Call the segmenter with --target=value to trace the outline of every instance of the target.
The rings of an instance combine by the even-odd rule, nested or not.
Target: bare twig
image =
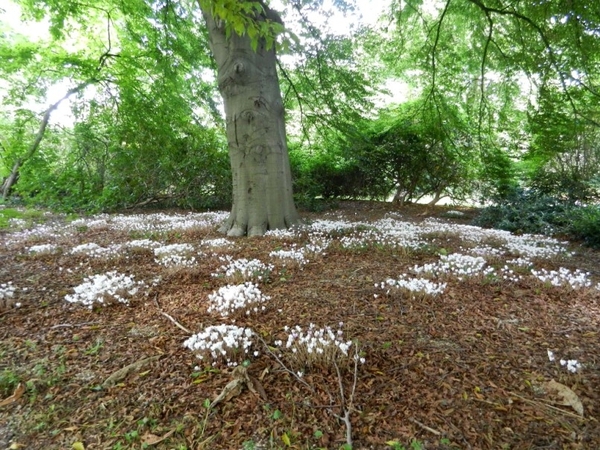
[[[193,333],[178,322],[171,316],[163,311],[161,310],[156,297],[155,296],[154,301],[156,306],[160,313],[166,317],[172,322],[179,328],[185,332],[189,334],[193,334]]]
[[[346,427],[346,443],[352,448],[352,428],[350,420],[350,409],[353,398],[352,394],[350,401],[350,406],[347,406],[345,400],[344,391],[341,374],[338,366],[336,361],[334,359],[334,364],[338,378],[341,399],[342,409],[344,415],[340,416],[336,415],[336,417],[344,422]]]
[[[311,392],[315,392],[314,388],[308,384],[305,380],[298,376],[298,374],[287,367],[283,362],[276,354],[272,352],[264,340],[259,336],[257,336],[263,345],[266,351],[269,355],[273,356],[283,369],[285,371],[293,376],[301,383],[307,387]]]
[[[425,430],[430,432],[438,436],[442,435],[442,433],[430,427],[429,427],[413,418],[409,418],[409,420],[419,426]]]
[[[68,324],[68,323],[53,325],[55,326],[50,327],[50,330],[62,328],[66,328],[79,327],[85,326],[98,324],[100,322],[82,322],[84,323],[74,324]]]
[[[179,328],[189,334],[193,334],[192,332],[176,321],[173,317],[166,313],[162,311],[159,312],[166,317],[171,321]]]
[[[553,406],[544,402],[536,401],[528,399],[517,394],[513,392],[509,392],[509,394],[515,396],[520,400],[527,403],[537,406],[543,406],[553,411],[558,412],[564,415],[571,417],[576,418],[581,421],[596,420],[592,417],[586,418],[578,414],[572,413],[563,409]]]

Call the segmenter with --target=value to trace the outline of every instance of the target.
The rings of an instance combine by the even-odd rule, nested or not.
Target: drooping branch
[[[436,33],[434,42],[433,47],[431,51],[432,75],[432,82],[430,91],[429,96],[434,95],[435,91],[436,79],[437,72],[436,71],[436,53],[440,38],[441,34],[442,25],[445,17],[448,11],[450,4],[452,0],[448,0],[446,3],[442,13],[438,22],[436,25]]]
[[[520,22],[527,24],[530,28],[534,30],[539,37],[547,53],[551,67],[556,71],[563,91],[574,114],[584,118],[594,125],[600,127],[600,123],[589,117],[585,117],[578,109],[567,85],[567,77],[559,64],[556,52],[543,28],[539,25],[531,18],[513,9],[506,8],[502,9],[485,5],[482,0],[468,0],[478,7],[489,17],[490,13],[512,17]]]
[[[282,66],[279,60],[277,60],[277,64],[280,71],[289,84],[291,89],[294,93],[299,105],[300,113],[300,118],[301,126],[304,135],[310,144],[310,137],[307,129],[305,123],[304,116],[303,103],[303,99],[300,95],[294,83],[289,76],[286,70]]]
[[[11,172],[4,182],[2,188],[2,195],[3,201],[7,199],[11,189],[17,180],[19,175],[19,171],[22,164],[33,156],[37,150],[43,138],[52,113],[57,109],[62,102],[74,94],[80,92],[88,86],[97,80],[92,79],[86,81],[71,89],[60,99],[49,107],[44,113],[42,120],[35,137],[34,140],[28,148],[25,154],[18,158],[13,165]]]
[[[492,40],[494,28],[494,24],[489,12],[486,11],[485,13],[488,24],[488,29],[487,38],[485,43],[481,62],[480,75],[480,107],[478,121],[478,133],[479,145],[482,146],[482,124],[483,116],[485,108],[486,99],[485,94],[485,70],[487,57],[490,43]]]
[[[15,161],[9,175],[4,181],[1,188],[2,192],[2,199],[6,200],[12,188],[18,179],[19,175],[19,171],[23,163],[29,159],[35,154],[41,143],[52,114],[60,105],[64,101],[73,95],[83,91],[88,86],[100,81],[96,76],[105,66],[110,58],[119,56],[120,55],[111,53],[110,22],[110,15],[107,11],[108,17],[108,46],[106,50],[100,57],[97,66],[95,70],[96,74],[85,81],[68,90],[65,95],[46,109],[42,118],[40,125],[33,141],[25,153]]]

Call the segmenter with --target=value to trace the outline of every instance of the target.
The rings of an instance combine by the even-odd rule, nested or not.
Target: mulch
[[[32,242],[0,247],[0,281],[29,288],[16,296],[22,307],[0,309],[0,400],[14,398],[0,408],[0,448],[65,449],[80,441],[88,449],[150,448],[239,449],[253,441],[257,448],[340,448],[347,440],[348,425],[341,418],[348,409],[354,449],[384,449],[418,440],[424,449],[600,449],[600,291],[551,287],[527,278],[515,283],[479,279],[447,280],[449,286],[442,296],[415,298],[395,291],[387,295],[374,285],[404,272],[413,265],[437,260],[435,249],[408,252],[378,246],[349,250],[333,243],[325,254],[302,267],[290,266],[281,272],[281,263],[260,289],[271,297],[266,310],[258,314],[235,313],[224,322],[250,327],[269,344],[283,337],[283,326],[337,326],[342,321],[345,338],[353,341],[366,361],[358,366],[353,397],[354,364],[351,360],[338,367],[315,367],[304,375],[302,384],[265,351],[251,361],[247,372],[264,390],[263,396],[247,389],[207,411],[205,399],[213,400],[232,379],[232,368],[205,366],[181,343],[190,336],[180,326],[194,332],[225,321],[206,312],[208,295],[225,283],[210,274],[221,264],[216,256],[206,256],[195,268],[176,270],[158,267],[150,252],[138,251],[119,258],[93,259],[66,254],[31,256],[24,251]],[[119,305],[90,309],[66,303],[63,298],[86,276],[110,270],[135,274],[137,279],[149,280],[161,275],[161,282],[129,306]],[[393,210],[393,206],[367,202],[343,202],[335,211],[305,214],[308,220],[320,217],[345,217],[351,220],[374,220]],[[277,238],[240,238],[225,254],[268,262],[270,252],[283,247]],[[106,229],[87,229],[58,243],[67,248],[86,241],[105,245],[128,240],[131,236]],[[544,267],[598,270],[599,253],[575,246],[576,257],[544,262]],[[442,217],[449,208],[410,205],[397,212],[405,220],[419,222],[429,217]],[[165,241],[198,243],[200,239],[221,237],[215,229],[165,235]],[[130,364],[155,355],[160,356],[107,388],[101,385],[112,374]],[[584,368],[575,375],[547,357],[549,348],[560,358],[579,360]],[[569,389],[583,405],[583,416],[576,409],[573,398],[562,397],[548,388],[552,380]],[[467,224],[476,212],[465,209],[465,218],[444,220]],[[449,250],[459,251],[460,240],[444,245]]]

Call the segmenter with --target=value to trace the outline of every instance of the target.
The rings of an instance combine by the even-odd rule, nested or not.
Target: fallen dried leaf
[[[148,432],[143,435],[142,438],[142,445],[146,445],[148,446],[157,444],[165,440],[171,436],[175,431],[174,429],[166,433],[161,437]]]
[[[210,408],[212,408],[222,401],[227,401],[234,397],[239,395],[243,389],[249,382],[246,368],[243,366],[238,366],[233,370],[232,375],[235,378],[227,384],[223,390],[213,401],[210,405]]]
[[[568,406],[572,407],[576,412],[582,416],[584,415],[584,411],[582,402],[572,389],[566,386],[553,380],[552,380],[544,384],[548,392],[555,392],[562,400],[561,402],[557,402],[557,404]]]
[[[115,385],[121,381],[130,373],[148,364],[161,358],[162,354],[150,357],[141,359],[129,365],[122,368],[115,372],[110,376],[103,382],[102,387],[105,388],[111,387]]]
[[[25,386],[21,383],[19,383],[14,392],[11,396],[7,398],[0,402],[0,407],[5,406],[11,404],[15,402],[22,396],[25,391]]]

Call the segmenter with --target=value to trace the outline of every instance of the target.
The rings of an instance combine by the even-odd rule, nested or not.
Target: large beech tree
[[[93,37],[96,44],[107,48],[105,61],[109,70],[114,67],[110,80],[118,87],[123,74],[132,72],[147,58],[155,58],[158,65],[171,58],[171,68],[165,74],[179,70],[187,70],[187,76],[199,76],[208,66],[194,66],[196,57],[191,54],[187,37],[188,25],[196,26],[197,39],[193,51],[197,54],[212,54],[217,70],[217,84],[223,100],[226,117],[226,131],[233,177],[233,200],[231,214],[221,230],[232,236],[261,235],[270,229],[286,228],[298,222],[299,218],[293,201],[291,174],[287,147],[283,105],[277,71],[276,38],[284,30],[281,18],[262,1],[238,0],[182,0],[178,2],[163,2],[159,0],[144,0],[123,2],[119,0],[93,0],[87,3],[73,3],[67,0],[32,0],[18,2],[29,17],[38,20],[45,16],[50,17],[50,31],[58,46],[71,36],[71,21],[89,24],[90,20],[100,23],[106,21],[106,37]],[[196,22],[198,8],[202,11],[208,33],[208,46],[201,25]],[[78,79],[80,74],[75,71],[64,75],[64,79]],[[164,39],[151,49],[156,34],[164,35]],[[144,93],[144,80],[140,80],[139,92]],[[191,110],[207,99],[198,99],[197,105],[190,105]],[[140,49],[136,53],[131,51],[132,43]],[[65,61],[64,67],[73,67],[71,61]],[[15,177],[8,180],[12,185]]]
[[[277,63],[275,46],[270,35],[262,36],[245,28],[232,32],[231,25],[218,16],[213,2],[199,2],[208,28],[210,46],[217,65],[218,85],[224,104],[226,119],[226,128],[233,178],[233,203],[230,216],[221,229],[231,236],[261,236],[267,229],[282,229],[297,223],[298,217],[292,195],[292,185],[284,118],[284,111],[277,71]],[[263,3],[255,3],[256,7],[250,10],[250,30],[271,29],[274,24],[281,24],[280,16]]]

